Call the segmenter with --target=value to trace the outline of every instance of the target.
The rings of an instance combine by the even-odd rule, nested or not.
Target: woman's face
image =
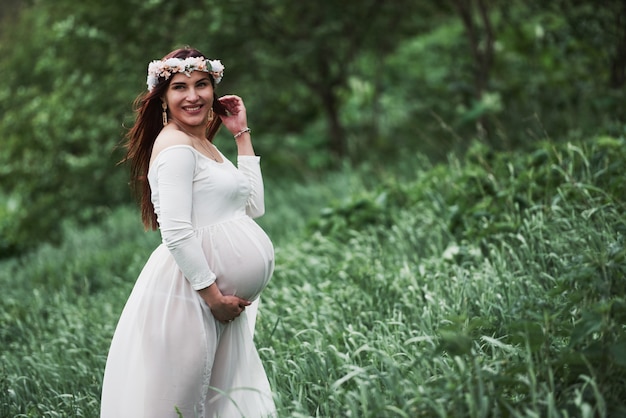
[[[213,103],[213,89],[209,73],[198,71],[193,71],[189,77],[183,73],[178,73],[173,76],[165,94],[164,99],[168,106],[171,119],[174,119],[180,123],[190,128],[202,125],[204,127],[208,120],[208,116]]]

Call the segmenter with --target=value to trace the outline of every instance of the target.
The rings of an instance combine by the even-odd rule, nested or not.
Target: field
[[[626,415],[626,142],[607,136],[575,144],[540,144],[526,153],[495,153],[476,145],[462,161],[451,155],[446,163],[435,165],[416,155],[392,168],[347,169],[303,183],[266,180],[266,216],[259,221],[276,243],[277,271],[263,295],[255,340],[271,382],[281,417],[614,417]],[[0,267],[0,417],[97,417],[101,379],[110,338],[133,282],[159,237],[157,233],[144,233],[135,208],[114,208],[99,224],[80,230],[67,221],[62,245],[44,246],[29,256],[3,261]]]

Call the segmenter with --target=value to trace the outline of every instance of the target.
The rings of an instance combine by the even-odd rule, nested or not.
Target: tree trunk
[[[338,99],[331,85],[322,90],[319,91],[326,117],[329,139],[329,148],[334,157],[342,158],[346,156],[347,152],[347,145],[344,126],[341,123],[339,116],[339,108]]]
[[[0,3],[0,23],[9,22],[16,22],[18,17],[19,13],[24,5],[24,0],[3,0]]]
[[[493,47],[495,38],[492,26],[484,0],[454,0],[454,5],[460,17],[470,44],[470,48],[474,63],[474,84],[475,96],[477,100],[481,99],[484,92],[487,88],[493,63],[494,51]],[[480,22],[477,24],[473,15],[477,13]]]
[[[611,61],[610,83],[610,87],[614,89],[622,89],[626,83],[626,0],[622,0],[622,7],[619,13],[615,15],[616,23],[615,27],[617,31],[618,39],[615,46],[615,53]]]
[[[493,29],[487,8],[483,0],[453,0],[453,3],[462,22],[469,42],[472,56],[474,63],[473,69],[474,79],[474,96],[476,101],[481,101],[483,95],[488,88],[490,76],[494,58],[494,44],[495,38]],[[486,118],[482,115],[476,119],[476,128],[480,137],[488,137],[490,129]]]

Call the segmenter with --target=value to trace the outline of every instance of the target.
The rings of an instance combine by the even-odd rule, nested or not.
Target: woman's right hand
[[[199,290],[200,295],[210,308],[215,318],[221,322],[229,322],[239,316],[251,302],[245,299],[232,295],[223,295],[217,287],[216,283],[213,283],[212,285],[204,289]]]

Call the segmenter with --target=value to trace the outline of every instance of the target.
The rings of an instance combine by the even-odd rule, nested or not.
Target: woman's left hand
[[[234,135],[247,127],[247,118],[246,109],[242,99],[238,96],[234,95],[224,95],[217,100],[225,107],[228,112],[228,115],[219,115],[225,127]]]

